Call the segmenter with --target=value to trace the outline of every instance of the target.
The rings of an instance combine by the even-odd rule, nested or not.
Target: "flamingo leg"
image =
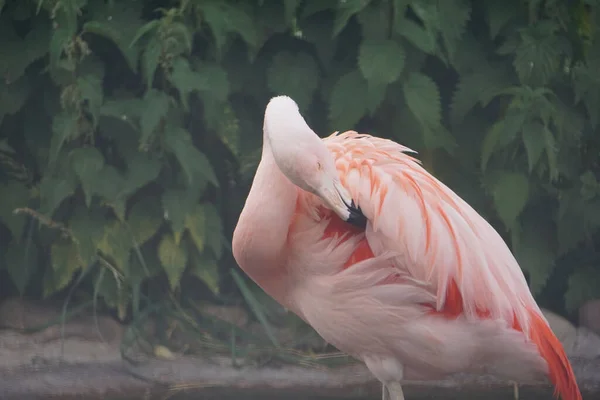
[[[399,382],[392,382],[388,384],[383,384],[382,391],[382,400],[405,400],[402,388]]]

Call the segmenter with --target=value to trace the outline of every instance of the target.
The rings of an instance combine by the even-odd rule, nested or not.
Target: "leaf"
[[[47,270],[44,285],[44,298],[63,289],[71,282],[75,273],[83,267],[80,259],[79,259],[76,245],[71,241],[60,240],[54,243],[51,247],[50,255],[51,259],[51,270]]]
[[[217,259],[221,258],[223,247],[223,225],[218,211],[212,203],[205,203],[203,204],[205,216],[206,230],[208,233],[206,240],[207,245],[213,252]]]
[[[17,289],[20,295],[24,295],[28,284],[37,271],[39,262],[38,257],[38,247],[32,240],[25,243],[19,243],[13,240],[7,245],[4,257],[4,268],[0,268],[6,270],[12,282]]]
[[[79,179],[86,198],[86,206],[90,207],[95,185],[97,181],[99,172],[104,166],[104,157],[96,148],[90,147],[80,148],[72,150],[69,154],[69,156],[73,170]]]
[[[301,110],[306,110],[311,103],[312,98],[317,88],[319,80],[319,71],[316,63],[310,55],[303,53],[292,53],[288,51],[283,51],[274,56],[267,72],[267,82],[269,89],[277,95],[287,95],[293,98],[298,104]],[[289,78],[294,76],[294,80]]]
[[[357,20],[361,28],[362,38],[365,40],[371,39],[375,40],[389,38],[389,31],[390,9],[388,4],[377,2],[369,1],[367,6],[360,11],[357,15]],[[387,21],[384,23],[381,21]]]
[[[2,194],[0,197],[0,221],[11,231],[12,239],[16,244],[20,242],[26,222],[25,216],[21,214],[14,214],[14,209],[27,207],[30,199],[30,193],[28,188],[23,184],[15,182],[8,182],[10,183],[0,184],[0,189]]]
[[[155,74],[159,64],[160,59],[162,55],[163,50],[158,35],[154,34],[144,48],[142,59],[142,70],[146,81],[146,85],[147,89],[152,88],[153,83]]]
[[[76,241],[78,252],[83,262],[88,266],[96,257],[96,252],[100,243],[104,236],[106,218],[102,213],[97,210],[90,210],[87,208],[79,206],[77,207],[73,216],[69,219],[68,226],[72,233]]]
[[[209,232],[207,229],[207,219],[205,207],[200,204],[196,204],[192,212],[185,216],[185,226],[191,237],[199,253],[204,252],[207,236]]]
[[[522,138],[527,154],[528,158],[529,172],[531,172],[539,160],[545,149],[546,141],[544,130],[544,126],[538,122],[533,122],[524,126],[522,130]]]
[[[560,57],[565,45],[561,39],[553,34],[552,30],[556,29],[549,21],[541,22],[527,30],[522,32],[521,37],[521,42],[516,50],[513,64],[521,83],[537,86],[545,85],[552,76],[558,73],[560,66]]]
[[[100,110],[100,116],[111,117],[128,122],[130,126],[135,128],[133,121],[141,116],[142,113],[145,109],[143,100],[136,98],[126,98],[122,99],[111,99],[105,101]]]
[[[131,247],[133,247],[132,236],[127,226],[119,221],[114,220],[104,226],[104,234],[97,247],[102,253],[104,257],[109,259],[117,269],[118,271],[122,272],[126,270],[128,264]]]
[[[174,233],[175,239],[178,244],[181,234],[185,228],[185,222],[187,214],[191,214],[197,205],[198,197],[199,197],[197,191],[191,190],[182,190],[172,189],[164,192],[162,198],[162,204],[164,211],[164,218],[171,222],[171,228]]]
[[[17,34],[13,28],[13,24],[9,22],[5,17],[0,25],[0,61],[0,73],[1,81],[8,86],[21,78],[30,64],[46,55],[49,47],[49,38],[51,34],[51,25],[46,18],[36,18],[31,25],[31,30],[24,36]]]
[[[70,7],[61,7],[54,12],[53,25],[53,32],[50,39],[49,49],[50,59],[50,66],[53,68],[63,68],[69,71],[74,71],[75,67],[74,60],[67,59],[61,63],[62,56],[68,44],[72,41],[76,34],[77,30],[77,14],[78,10],[71,10]]]
[[[145,243],[157,233],[163,221],[160,204],[156,198],[143,198],[132,206],[127,219],[130,229],[137,246],[141,246]]]
[[[204,282],[214,295],[219,295],[220,291],[219,284],[219,267],[217,261],[211,256],[204,252],[193,255],[191,273]]]
[[[501,172],[494,175],[494,181],[491,189],[495,207],[498,215],[508,230],[513,229],[518,217],[525,207],[529,198],[529,182],[527,178],[524,174],[516,172]]]
[[[465,31],[470,17],[471,11],[470,1],[465,0],[438,0],[437,3],[438,8],[441,36],[443,40],[449,59],[453,59],[457,46]]]
[[[354,70],[341,76],[335,84],[331,93],[329,101],[329,118],[331,129],[342,131],[348,129],[352,129],[354,125],[358,123],[362,117],[366,115],[368,110],[364,100],[368,92],[368,87],[367,82],[358,70]]]
[[[194,71],[186,59],[179,57],[173,61],[173,68],[169,75],[169,79],[175,88],[179,91],[182,103],[187,110],[189,106],[188,98],[191,93],[195,91],[210,95],[218,101],[225,101],[229,94],[230,89],[227,74],[223,69],[216,65],[206,64],[201,65],[199,71]]]
[[[13,83],[7,83],[4,79],[0,79],[0,124],[5,115],[12,115],[17,113],[22,108],[29,96],[32,90],[32,87],[27,77],[22,77]]]
[[[367,39],[362,41],[359,49],[358,62],[358,66],[364,77],[369,83],[375,85],[390,84],[398,79],[403,69],[406,55],[402,46],[393,40],[385,39]]]
[[[40,183],[39,189],[40,191],[40,213],[51,216],[54,212],[62,203],[66,199],[75,193],[76,185],[72,180],[64,176],[56,177],[49,175],[45,175]]]
[[[511,19],[516,19],[520,16],[519,13],[521,4],[516,0],[510,0],[502,3],[491,1],[485,2],[484,5],[486,9],[486,15],[490,32],[491,39],[495,39],[499,35],[503,28],[507,26]]]
[[[597,299],[600,292],[600,271],[597,265],[590,265],[588,266],[579,267],[576,271],[573,272],[568,281],[568,288],[565,294],[565,306],[568,312],[572,313],[576,312],[579,307],[588,300]]]
[[[370,2],[370,0],[339,0],[337,3],[336,13],[333,30],[333,35],[336,36],[340,33],[347,24],[349,19],[354,15],[359,12],[363,10]]]
[[[164,235],[160,243],[158,249],[158,255],[161,263],[167,276],[171,289],[174,289],[178,287],[180,283],[181,277],[185,269],[188,259],[188,255],[184,247],[179,247],[171,235]]]
[[[432,55],[436,54],[437,44],[437,39],[435,33],[427,29],[427,27],[422,26],[407,18],[403,18],[399,23],[395,25],[395,32],[405,38],[410,43],[418,49],[427,54]]]
[[[257,48],[259,44],[259,36],[252,18],[243,6],[237,5],[231,5],[225,2],[219,1],[207,1],[201,3],[199,6],[206,22],[212,31],[216,46],[218,51],[221,51],[229,33],[236,33],[252,48]]]
[[[54,164],[65,142],[75,139],[80,135],[78,119],[78,115],[66,112],[62,112],[53,117],[52,130],[53,131],[50,147],[50,157],[49,161],[50,165]]]
[[[460,78],[453,96],[451,106],[451,114],[453,123],[457,124],[477,105],[485,106],[499,91],[507,85],[507,80],[504,72],[496,69],[483,67],[476,71],[462,76]]]
[[[444,147],[447,151],[452,152],[455,146],[454,140],[450,133],[442,126],[441,115],[441,102],[440,93],[437,84],[429,77],[418,72],[410,74],[408,78],[403,85],[403,93],[405,101],[409,109],[421,127],[425,144],[427,148],[433,149],[439,147]]]
[[[161,20],[156,19],[147,22],[138,29],[135,34],[128,47],[133,47],[144,37],[149,34],[154,32],[158,28],[159,28],[161,24]]]
[[[114,43],[124,57],[129,67],[133,72],[137,72],[140,48],[131,43],[131,38],[139,35],[140,30],[149,24],[157,23],[157,20],[153,20],[144,25],[141,16],[143,3],[135,1],[132,2],[99,2],[90,4],[92,19],[87,22],[83,25],[83,31],[106,37]]]
[[[556,252],[556,246],[553,242],[554,237],[552,223],[548,218],[533,218],[529,215],[523,222],[519,236],[518,244],[514,252],[521,268],[528,273],[530,290],[534,296],[537,296],[545,286],[547,281],[555,266]]]
[[[102,78],[94,74],[88,74],[83,76],[78,77],[76,85],[80,93],[81,102],[86,102],[89,110],[93,117],[94,122],[94,126],[96,126],[100,115],[100,108],[103,102]]]
[[[169,108],[171,99],[165,92],[155,89],[151,89],[146,92],[143,101],[143,107],[140,120],[141,131],[142,133],[140,140],[140,144],[144,145],[148,143],[150,139],[154,137],[155,131],[159,125],[160,121],[166,118]]]
[[[188,131],[180,127],[171,125],[167,125],[165,132],[165,144],[169,150],[175,155],[186,175],[188,184],[191,187],[198,186],[203,187],[207,181],[217,186],[219,185],[217,178],[208,158],[194,146],[191,136]]]
[[[525,113],[517,111],[511,111],[506,114],[504,118],[494,123],[486,135],[483,141],[481,159],[482,170],[484,171],[493,152],[505,147],[514,141],[525,123],[527,115]]]

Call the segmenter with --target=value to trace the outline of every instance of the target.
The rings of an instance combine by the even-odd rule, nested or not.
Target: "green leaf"
[[[147,22],[138,29],[135,34],[128,47],[133,47],[144,37],[149,34],[153,32],[161,26],[161,20],[155,19]]]
[[[140,117],[145,108],[142,100],[137,98],[126,98],[122,99],[111,99],[105,101],[100,110],[100,116],[112,117],[129,123],[131,127],[136,127],[133,123],[134,120]]]
[[[429,76],[416,72],[409,75],[407,80],[403,83],[403,93],[405,101],[412,114],[419,123],[421,127],[426,147],[431,149],[439,147],[444,147],[447,151],[452,152],[455,146],[454,140],[450,133],[442,126],[441,115],[441,99],[439,90],[437,84]]]
[[[437,3],[438,8],[441,36],[443,40],[449,59],[453,59],[457,46],[461,39],[466,29],[471,13],[471,6],[469,1],[465,0],[438,0]]]
[[[129,67],[133,71],[137,73],[140,50],[138,46],[130,45],[132,37],[137,36],[142,29],[149,24],[156,24],[158,20],[153,20],[148,23],[143,25],[143,21],[141,17],[143,2],[132,1],[134,2],[96,2],[90,4],[92,19],[87,22],[83,25],[83,31],[95,34],[109,39],[115,44],[125,59]]]
[[[316,63],[310,55],[303,53],[292,53],[287,51],[283,51],[274,56],[268,70],[267,77],[267,82],[269,89],[277,95],[287,95],[293,98],[298,104],[301,110],[306,110],[311,103],[312,98],[317,88],[319,80],[319,71]],[[294,80],[289,78],[294,76]]]
[[[559,37],[554,35],[554,31],[557,27],[547,21],[545,21],[522,32],[521,37],[521,42],[516,51],[513,64],[521,83],[536,86],[541,86],[546,84],[550,78],[557,74],[560,68],[561,59],[561,55],[566,45]]]
[[[207,181],[217,186],[219,185],[218,181],[212,166],[207,157],[194,146],[191,136],[185,129],[177,126],[167,125],[165,132],[165,143],[168,149],[174,154],[185,173],[190,187],[196,186],[203,187]]]
[[[127,220],[137,246],[141,246],[145,243],[157,233],[162,223],[163,219],[160,204],[156,198],[144,198],[134,204],[131,209],[127,218]]]
[[[543,124],[536,122],[531,122],[523,127],[522,134],[522,139],[527,153],[529,169],[530,173],[534,168],[545,149],[546,141]]]
[[[53,68],[63,68],[69,71],[74,71],[75,67],[75,61],[68,59],[61,63],[63,54],[69,43],[72,41],[76,34],[78,26],[77,25],[78,10],[72,10],[68,7],[63,7],[58,9],[54,12],[53,25],[53,32],[50,39],[49,49],[50,57],[50,66]]]
[[[504,72],[496,69],[483,67],[472,73],[461,76],[454,93],[451,105],[451,114],[453,123],[457,124],[477,105],[485,106],[499,91],[507,85],[507,80]]]
[[[525,207],[529,198],[529,182],[527,178],[524,174],[516,172],[501,172],[494,175],[493,184],[491,189],[495,207],[498,215],[508,230],[512,230],[519,216]]]
[[[141,114],[140,123],[142,135],[139,142],[143,145],[147,144],[154,136],[155,132],[161,121],[167,116],[169,109],[171,99],[165,92],[155,89],[149,89],[146,93],[143,100],[143,109]]]
[[[102,81],[101,77],[94,74],[88,74],[83,76],[78,77],[76,84],[80,93],[80,99],[87,102],[88,108],[93,117],[94,125],[96,127],[100,114],[100,108],[103,102],[103,96]]]
[[[238,4],[232,5],[222,1],[206,1],[199,5],[205,21],[212,31],[216,46],[218,51],[221,51],[230,32],[239,34],[242,39],[252,48],[257,48],[259,44],[259,34],[253,21],[246,8]]]
[[[504,28],[508,25],[511,20],[516,19],[520,16],[521,7],[522,3],[517,0],[509,0],[501,3],[494,1],[488,1],[483,4],[486,9],[486,18],[488,23],[491,39],[495,39],[502,30]]]
[[[54,164],[56,161],[61,149],[65,143],[76,138],[80,135],[79,122],[79,116],[73,113],[62,112],[53,118],[52,131],[53,132],[50,146],[50,157],[49,161],[50,165]]]
[[[528,273],[530,290],[534,296],[538,295],[544,287],[555,266],[556,252],[556,246],[553,242],[554,238],[552,223],[550,219],[546,218],[534,218],[530,217],[524,218],[519,235],[518,243],[514,251],[515,257],[518,261],[522,269]]]
[[[90,207],[95,187],[99,172],[104,166],[104,157],[96,148],[90,147],[80,148],[72,150],[69,154],[69,156],[73,170],[79,179],[86,198],[86,206]]]
[[[4,270],[6,270],[10,278],[20,295],[24,295],[28,284],[37,271],[39,262],[38,257],[38,247],[34,242],[30,241],[27,243],[19,243],[13,240],[7,245],[4,257]]]
[[[44,280],[44,298],[63,289],[70,283],[73,278],[75,273],[80,270],[83,266],[79,257],[76,245],[71,241],[60,240],[54,243],[51,247],[50,255],[51,259],[51,270],[47,270],[47,274]]]
[[[96,258],[96,253],[99,245],[104,236],[106,216],[97,210],[89,210],[88,208],[80,206],[76,208],[74,215],[69,220],[68,225],[77,243],[78,252],[85,264],[88,265]]]
[[[9,83],[4,80],[6,79],[0,79],[0,124],[5,115],[12,115],[18,112],[22,108],[29,96],[32,90],[28,77],[22,77],[15,82]]]
[[[352,129],[368,111],[364,99],[368,93],[368,86],[367,82],[358,70],[354,70],[341,76],[335,84],[332,90],[329,101],[329,118],[331,129],[338,131],[342,131]]]
[[[162,45],[157,35],[153,35],[149,41],[146,45],[143,52],[142,61],[142,68],[143,72],[146,82],[147,89],[152,88],[153,83],[155,74],[159,64],[159,62],[163,52]]]
[[[370,4],[370,0],[339,0],[337,3],[336,15],[335,18],[333,31],[333,35],[336,36],[342,31],[347,24],[349,19],[354,15],[362,10]]]
[[[387,38],[389,35],[389,31],[390,9],[388,4],[369,1],[367,6],[360,11],[357,15],[357,20],[361,28],[362,38],[366,40],[370,39],[375,40]]]
[[[424,126],[431,127],[439,126],[441,123],[441,107],[439,90],[436,83],[430,77],[420,73],[411,73],[403,86],[403,92],[406,103],[408,107],[417,120]]]
[[[169,75],[169,79],[175,88],[179,91],[182,103],[186,109],[189,109],[189,103],[188,98],[191,93],[195,91],[210,95],[214,99],[221,102],[226,100],[230,91],[227,73],[220,67],[216,65],[206,64],[202,64],[199,71],[194,71],[187,60],[181,57],[173,60],[173,68]]]
[[[14,242],[20,242],[26,222],[25,216],[14,214],[14,209],[27,207],[30,199],[30,191],[25,185],[15,182],[11,182],[4,184],[0,184],[0,188],[2,195],[0,198],[0,220],[10,231]]]
[[[437,39],[435,33],[407,18],[403,18],[395,27],[395,32],[405,38],[410,43],[418,49],[429,55],[435,55],[437,48]]]
[[[166,220],[170,221],[172,231],[173,231],[177,243],[179,244],[181,234],[185,228],[186,215],[192,214],[197,204],[198,198],[199,197],[197,191],[191,190],[182,190],[172,189],[164,192],[162,198],[162,203]]]
[[[49,47],[49,38],[51,34],[51,26],[49,22],[46,18],[36,18],[34,23],[31,23],[31,30],[23,37],[17,34],[13,28],[13,24],[8,21],[5,17],[0,25],[0,61],[0,75],[2,78],[0,81],[8,86],[21,78],[30,64],[46,55]],[[0,88],[0,97],[2,92]]]
[[[204,207],[206,230],[209,233],[206,238],[206,243],[213,252],[217,259],[221,258],[224,243],[223,238],[223,225],[218,211],[212,203],[204,203],[203,207]]]
[[[506,114],[504,118],[494,123],[486,135],[483,141],[481,159],[482,170],[485,171],[489,160],[492,154],[496,151],[507,146],[515,140],[525,124],[527,116],[525,113],[517,111],[511,111]]]
[[[200,204],[196,204],[192,212],[185,216],[185,226],[191,237],[199,253],[204,252],[205,246],[207,239],[207,235],[209,232],[207,229],[207,218],[205,206]]]
[[[362,41],[359,49],[358,62],[358,66],[364,77],[369,83],[375,85],[390,84],[397,80],[402,72],[404,65],[406,55],[402,46],[393,40],[385,39],[367,39]]]
[[[580,306],[588,300],[597,299],[600,292],[600,270],[596,264],[592,266],[579,267],[576,271],[573,272],[568,281],[568,288],[565,294],[565,306],[568,312],[575,313]]]
[[[112,264],[122,273],[127,267],[131,248],[133,247],[132,236],[127,226],[119,221],[114,220],[104,226],[104,234],[97,247],[102,253],[104,257],[109,259]]]
[[[211,256],[203,252],[204,253],[192,253],[192,267],[190,272],[204,282],[212,293],[219,296],[219,267],[217,261]]]
[[[158,256],[169,281],[171,289],[175,289],[179,286],[181,277],[186,267],[188,259],[188,255],[184,247],[178,246],[174,239],[171,235],[164,235],[160,243],[158,249]]]
[[[54,177],[50,175],[45,175],[40,183],[39,189],[40,191],[40,213],[51,216],[54,212],[62,203],[66,199],[75,193],[76,186],[74,182],[67,177],[62,176],[58,177]]]

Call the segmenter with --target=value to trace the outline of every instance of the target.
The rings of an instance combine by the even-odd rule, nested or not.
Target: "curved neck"
[[[277,288],[285,291],[281,279],[284,272],[285,250],[289,227],[295,211],[298,192],[298,188],[288,180],[279,169],[276,164],[267,140],[263,144],[262,157],[257,169],[250,191],[234,232],[232,245],[235,258],[241,268],[260,286],[273,297],[278,298],[282,295]]]

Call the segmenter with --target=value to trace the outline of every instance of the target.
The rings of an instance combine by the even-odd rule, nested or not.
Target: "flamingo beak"
[[[344,188],[339,180],[335,179],[336,180],[330,180],[317,191],[317,193],[329,208],[333,211],[344,221],[363,229],[366,227],[367,220],[359,206],[357,206],[348,191]]]

